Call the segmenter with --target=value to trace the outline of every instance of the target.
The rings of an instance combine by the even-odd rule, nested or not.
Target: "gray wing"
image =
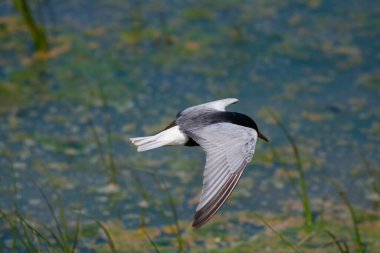
[[[182,111],[177,114],[177,118],[183,115],[188,114],[186,115],[191,115],[208,112],[223,111],[224,111],[227,106],[235,103],[239,100],[235,98],[225,98],[227,99],[223,99],[210,102],[190,107]]]
[[[192,129],[181,129],[188,135],[198,143],[206,152],[206,162],[203,181],[203,187],[199,203],[197,207],[193,222],[193,228],[199,228],[212,218],[212,217],[221,207],[227,199],[235,187],[245,168],[252,158],[254,151],[257,138],[257,132],[253,129],[229,123],[218,123],[213,125]]]

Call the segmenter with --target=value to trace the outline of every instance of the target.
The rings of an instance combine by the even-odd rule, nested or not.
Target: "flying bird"
[[[173,122],[163,130],[157,134],[152,136],[131,138],[131,142],[137,146],[137,151],[142,152],[164,146],[184,145],[185,146],[201,146],[206,153],[206,163],[203,178],[203,188],[193,221],[192,227],[196,229],[207,223],[221,207],[227,199],[237,184],[246,166],[252,159],[255,149],[257,138],[260,138],[268,142],[268,138],[260,132],[255,121],[248,116],[237,112],[226,112],[225,109],[228,105],[236,103],[239,100],[235,98],[227,98],[220,100],[206,103],[191,107],[179,112]]]

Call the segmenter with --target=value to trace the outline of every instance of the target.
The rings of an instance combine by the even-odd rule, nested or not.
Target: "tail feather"
[[[141,137],[135,138],[131,138],[132,143],[139,146],[142,145],[150,143],[156,141],[156,137],[154,136],[149,136],[147,137]]]
[[[167,141],[163,140],[159,140],[158,141],[157,136],[146,136],[148,137],[144,137],[130,138],[131,142],[137,146],[137,151],[140,152],[149,150],[157,148],[163,146],[167,144]]]
[[[173,127],[165,130],[153,136],[142,137],[138,137],[132,138],[130,139],[133,144],[137,146],[137,151],[141,152],[149,150],[163,146],[172,145],[183,145],[187,142],[188,138],[185,134],[180,131],[178,125]]]

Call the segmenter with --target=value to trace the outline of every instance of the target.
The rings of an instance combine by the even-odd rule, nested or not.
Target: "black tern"
[[[248,163],[250,162],[254,154],[257,137],[269,142],[268,138],[260,132],[255,121],[248,116],[237,112],[226,112],[225,109],[228,105],[236,103],[239,100],[235,98],[228,98],[190,107],[178,113],[175,120],[167,127],[156,135],[152,136],[131,138],[131,142],[136,145],[139,152],[154,149],[163,146],[172,146],[176,145],[193,146],[200,146],[206,151],[206,163],[204,171],[202,194],[193,219],[192,227],[196,229],[207,223],[221,207],[227,199],[235,187]]]

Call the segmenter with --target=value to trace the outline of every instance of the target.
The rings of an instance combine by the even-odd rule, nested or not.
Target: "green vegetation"
[[[25,0],[12,0],[14,4],[14,5],[21,15],[24,21],[28,28],[35,45],[36,50],[42,52],[47,52],[48,50],[48,43],[46,34],[45,29],[43,26],[37,24],[37,22],[33,14],[30,6],[28,5],[32,2],[31,1]]]
[[[98,90],[101,100],[101,106],[104,112],[103,115],[104,126],[106,138],[106,144],[101,140],[100,136],[93,120],[90,116],[89,121],[89,125],[99,152],[100,159],[104,168],[109,172],[109,180],[111,184],[117,184],[117,171],[116,164],[114,159],[113,142],[113,136],[111,126],[111,117],[106,111],[109,107],[107,97],[100,85]]]
[[[166,196],[169,207],[171,211],[171,216],[168,215],[163,204],[155,200],[154,196],[145,190],[143,185],[140,179],[135,174],[134,179],[136,186],[136,188],[140,193],[144,199],[149,205],[153,205],[158,210],[161,215],[166,221],[169,227],[171,232],[175,235],[178,246],[178,252],[185,252],[184,243],[181,233],[181,230],[175,205],[173,198],[169,190],[165,185],[165,182],[151,171],[144,171],[152,176],[154,181],[160,192]],[[142,218],[140,227],[151,244],[157,251],[158,247],[154,242],[149,236],[145,227],[144,216],[145,210],[142,210]]]
[[[361,237],[359,230],[358,224],[359,224],[356,214],[356,213],[347,195],[347,194],[342,188],[338,182],[333,180],[334,181],[332,181],[345,205],[346,205],[350,213],[351,218],[353,225],[353,229],[355,237],[356,249],[358,253],[364,253],[363,243]]]
[[[291,144],[295,159],[296,163],[296,169],[298,173],[298,184],[300,191],[297,187],[293,180],[292,185],[301,201],[302,202],[305,220],[306,230],[309,232],[313,229],[312,213],[311,215],[310,200],[308,194],[308,188],[302,163],[299,151],[295,141],[287,129],[279,119],[273,111],[269,110],[269,112],[272,117],[284,133]]]

